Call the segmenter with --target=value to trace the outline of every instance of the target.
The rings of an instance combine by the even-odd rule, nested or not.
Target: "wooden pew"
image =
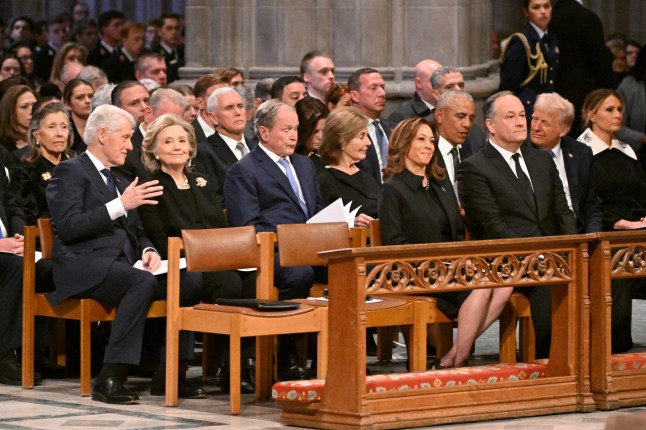
[[[329,261],[329,338],[335,340],[329,344],[329,367],[319,403],[298,403],[285,400],[277,403],[284,408],[280,418],[285,424],[327,429],[369,429],[398,428],[569,412],[595,410],[589,388],[587,344],[588,340],[587,243],[594,239],[594,235],[569,236],[470,242],[349,249],[322,253]],[[368,391],[365,369],[365,295],[401,293],[409,294],[482,288],[497,288],[511,285],[552,288],[553,324],[551,354],[542,378],[436,387],[431,384],[417,389]],[[437,371],[438,376],[456,370]],[[411,375],[429,376],[428,372]]]
[[[597,233],[598,240],[592,244],[589,271],[590,305],[591,311],[590,330],[591,390],[597,408],[607,410],[646,404],[646,353],[636,354],[611,354],[611,279],[642,277],[646,276],[646,231],[624,231]]]

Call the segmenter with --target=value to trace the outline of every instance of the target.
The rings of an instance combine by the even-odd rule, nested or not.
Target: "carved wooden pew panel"
[[[590,333],[591,389],[597,409],[616,409],[620,407],[642,405],[646,404],[646,353],[641,353],[641,360],[634,354],[611,354],[611,279],[642,277],[646,276],[646,232],[639,231],[597,233],[598,239],[591,248],[589,269],[591,309]],[[629,360],[633,361],[628,366],[624,364]]]

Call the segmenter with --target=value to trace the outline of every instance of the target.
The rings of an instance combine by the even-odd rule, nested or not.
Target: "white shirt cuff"
[[[107,209],[110,216],[111,220],[115,220],[120,217],[126,215],[127,212],[120,199],[121,198],[117,198],[105,204],[106,209]]]

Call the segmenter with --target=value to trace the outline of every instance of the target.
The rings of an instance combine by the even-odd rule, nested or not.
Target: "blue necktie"
[[[118,198],[117,190],[112,173],[108,168],[100,170],[106,179],[106,185],[113,199]],[[130,264],[134,264],[137,260],[135,252],[131,242],[131,238],[126,229],[127,239],[123,247],[123,252]]]
[[[286,159],[282,158],[277,162],[284,167],[286,175],[291,186],[302,209],[307,219],[309,217],[307,207],[304,201],[299,197],[298,186],[296,179],[293,174],[291,169],[290,164]]]
[[[552,158],[556,158],[556,154],[551,150],[548,150],[547,152]]]
[[[382,165],[381,167],[385,167],[387,165],[388,157],[388,142],[385,135],[380,126],[379,120],[374,120],[372,123],[375,129],[375,134],[381,157]]]

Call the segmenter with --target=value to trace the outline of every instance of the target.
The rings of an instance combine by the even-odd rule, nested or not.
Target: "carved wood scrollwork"
[[[636,274],[643,273],[646,269],[646,247],[638,245],[639,246],[631,246],[619,249],[613,249],[614,254],[611,259],[611,270],[612,275],[617,275],[623,273]]]
[[[453,259],[446,259],[392,260],[370,267],[366,280],[368,293],[384,293],[388,292],[407,293],[426,293],[434,291],[449,290],[453,287],[469,287],[482,286],[535,284],[553,281],[563,282],[571,280],[572,272],[567,258],[555,253],[545,252],[522,255],[504,255],[488,257],[457,257]]]

